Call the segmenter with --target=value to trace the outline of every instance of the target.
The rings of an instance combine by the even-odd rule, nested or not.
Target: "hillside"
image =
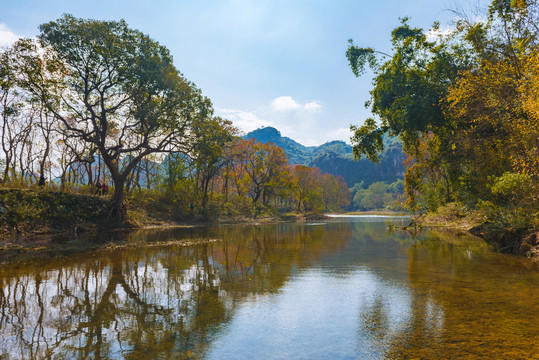
[[[310,161],[312,160],[313,148],[302,145],[294,140],[287,137],[282,137],[280,132],[276,129],[272,127],[267,127],[255,130],[246,134],[243,138],[247,140],[254,138],[257,141],[265,144],[269,142],[276,144],[284,150],[288,157],[291,164],[296,164],[309,165]]]
[[[374,164],[364,158],[355,162],[352,146],[342,141],[333,141],[317,146],[307,147],[287,137],[283,137],[277,129],[270,127],[266,127],[251,132],[245,135],[244,139],[255,139],[260,142],[265,143],[271,142],[283,148],[289,159],[289,163],[318,167],[324,172],[336,175],[341,175],[346,181],[349,186],[363,181],[366,186],[378,181],[389,183],[403,177],[404,169],[402,164],[404,157],[401,144],[394,138],[384,138],[385,149],[382,155],[382,160],[380,164]]]

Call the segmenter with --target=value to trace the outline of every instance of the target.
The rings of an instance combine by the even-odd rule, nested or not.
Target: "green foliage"
[[[8,231],[13,229],[30,233],[51,230],[72,230],[76,227],[81,226],[95,227],[97,223],[106,228],[108,223],[109,207],[107,201],[99,198],[89,196],[43,191],[4,189],[0,191],[0,227]]]
[[[527,229],[534,224],[533,223],[534,214],[529,212],[527,209],[517,206],[502,206],[490,201],[478,200],[478,207],[482,213],[484,213],[487,219],[495,228],[517,230]]]
[[[533,186],[534,188],[533,179],[527,174],[506,172],[501,176],[494,179],[494,182],[491,188],[492,193],[501,197],[503,202],[521,202],[530,197],[533,192]]]
[[[356,194],[358,190],[365,189],[365,183],[364,181],[360,181],[362,182],[356,183],[350,188],[350,189],[352,196]]]
[[[402,179],[398,179],[396,182],[389,184],[387,190],[389,193],[398,194],[404,194],[405,187],[404,182]]]
[[[349,38],[349,43],[350,45],[346,53],[346,56],[349,62],[349,65],[356,76],[358,77],[364,74],[366,70],[366,65],[369,65],[371,68],[377,65],[375,53],[374,49],[370,48],[360,48],[354,45],[353,40]]]
[[[379,153],[383,150],[382,135],[388,133],[394,136],[400,136],[405,148],[410,149],[417,146],[417,139],[421,132],[431,131],[444,124],[444,120],[440,103],[447,90],[447,86],[458,73],[460,59],[447,55],[451,51],[448,45],[444,45],[432,43],[427,40],[421,29],[411,28],[408,23],[408,18],[403,18],[401,26],[395,29],[392,33],[393,55],[384,54],[388,60],[381,65],[375,66],[376,76],[374,80],[374,88],[371,93],[371,111],[380,118],[380,126],[372,119],[367,119],[361,127],[351,126],[355,134],[352,139],[354,146],[354,155],[359,158],[364,155],[371,161],[377,162]],[[356,69],[352,66],[352,70],[356,73]]]
[[[163,176],[161,177],[162,183],[163,188],[170,193],[175,192],[175,188],[177,183],[186,179],[188,175],[189,171],[189,164],[185,155],[178,153],[172,153],[166,157],[162,164],[164,169]]]
[[[373,49],[358,49],[351,43],[347,56],[355,54],[350,65],[356,77],[367,63],[371,63],[375,74],[371,96],[371,110],[378,120],[368,119],[360,126],[353,126],[354,155],[377,162],[385,146],[381,140],[385,134],[399,137],[408,156],[405,183],[409,209],[421,211],[434,211],[445,204],[458,202],[467,206],[470,210],[479,205],[492,222],[517,229],[533,226],[537,211],[538,180],[537,163],[538,114],[537,95],[534,79],[538,73],[537,58],[539,7],[538,2],[493,0],[489,10],[488,21],[474,24],[462,19],[449,34],[441,32],[439,24],[435,24],[427,37],[425,31],[410,26],[407,18],[392,33],[392,54],[384,54],[383,62],[369,61],[369,57],[379,54]],[[357,190],[354,195],[354,205],[359,207],[380,202],[373,188],[368,197],[364,196],[369,189]]]
[[[312,153],[312,157],[315,158],[319,156],[323,156],[325,154],[336,154],[342,157],[347,158],[351,158],[353,154],[353,150],[352,146],[348,145],[343,141],[332,141],[323,144],[317,147],[313,147]]]
[[[477,206],[485,215],[488,222],[499,228],[507,228],[515,230],[519,230],[537,226],[537,216],[539,212],[539,206],[532,195],[536,193],[536,185],[531,177],[526,174],[506,172],[499,177],[493,177],[490,189],[493,196],[491,200],[485,200],[479,199]]]
[[[368,117],[360,128],[353,125],[350,128],[353,133],[351,140],[355,145],[354,148],[354,153],[355,159],[360,159],[363,154],[371,161],[375,163],[380,163],[380,154],[383,150],[383,136],[386,130],[379,128],[374,119]]]
[[[193,132],[195,139],[194,150],[190,153],[196,173],[196,179],[198,186],[202,193],[202,208],[206,208],[210,181],[217,175],[221,168],[227,164],[227,158],[225,154],[227,147],[232,141],[237,130],[233,127],[231,122],[218,117],[206,118],[194,122],[193,127]]]
[[[403,208],[401,203],[404,193],[404,185],[402,180],[398,180],[390,185],[382,182],[377,182],[372,184],[366,189],[361,187],[361,184],[357,184],[353,187],[354,193],[352,205],[355,210],[367,211],[368,210],[386,210],[401,211]]]
[[[365,210],[378,209],[382,209],[384,206],[387,189],[387,185],[381,182],[377,182],[370,185],[368,189],[364,190],[360,190],[356,195],[354,199],[355,204],[360,208]]]

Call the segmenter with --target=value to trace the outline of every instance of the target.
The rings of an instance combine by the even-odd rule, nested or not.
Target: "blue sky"
[[[171,50],[176,67],[211,99],[217,114],[230,119],[243,131],[250,131],[263,126],[274,126],[284,135],[294,139],[305,145],[318,145],[331,140],[350,140],[349,124],[360,124],[370,115],[364,104],[368,99],[371,86],[371,75],[355,78],[348,66],[345,54],[348,39],[353,38],[356,44],[389,51],[390,31],[398,25],[400,17],[410,16],[412,25],[427,28],[436,20],[449,26],[454,16],[450,9],[456,9],[458,2],[447,0],[381,0],[377,1],[355,0],[200,0],[196,1],[168,0],[139,1],[97,0],[90,1],[64,0],[52,1],[0,0],[0,44],[5,44],[18,36],[29,37],[37,36],[39,24],[59,18],[65,12],[77,17],[104,20],[125,19],[130,26],[147,34]],[[474,5],[479,1],[486,5],[487,0],[470,0]],[[470,6],[468,2],[461,1],[466,9]]]

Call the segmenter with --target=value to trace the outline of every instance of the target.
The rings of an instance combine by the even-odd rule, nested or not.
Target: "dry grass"
[[[416,222],[423,227],[455,229],[468,231],[483,224],[486,220],[484,215],[480,212],[475,210],[471,211],[465,209],[457,203],[450,203],[440,208],[436,211],[437,212],[424,214],[416,218]]]

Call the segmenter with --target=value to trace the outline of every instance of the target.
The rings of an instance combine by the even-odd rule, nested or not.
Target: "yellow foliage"
[[[539,179],[539,154],[538,150],[539,122],[539,52],[528,55],[523,55],[516,60],[512,59],[507,59],[495,61],[485,61],[476,69],[463,74],[462,78],[449,90],[446,112],[465,129],[465,138],[469,139],[471,146],[475,146],[479,152],[483,152],[489,147],[495,150],[490,156],[500,156],[510,161],[515,171],[526,173]]]

